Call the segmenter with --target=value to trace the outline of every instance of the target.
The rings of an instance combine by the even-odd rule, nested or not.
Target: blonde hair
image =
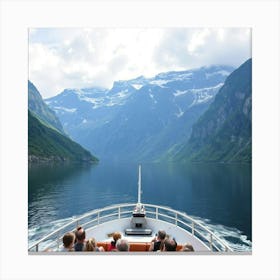
[[[96,246],[96,242],[94,238],[91,238],[86,242],[85,247],[85,251],[95,251]]]
[[[116,243],[117,241],[117,240],[121,238],[121,234],[119,232],[116,232],[113,234],[113,238]]]

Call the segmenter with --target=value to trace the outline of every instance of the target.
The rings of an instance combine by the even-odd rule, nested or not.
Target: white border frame
[[[280,279],[279,233],[279,142],[279,76],[279,4],[278,0],[210,1],[138,1],[52,1],[16,1],[0,0],[1,36],[1,97],[0,101],[1,141],[1,166],[0,220],[1,224],[0,247],[0,279],[143,279]],[[32,27],[92,27],[102,27],[236,27],[251,27],[253,31],[253,183],[253,254],[249,256],[179,256],[165,257],[152,256],[29,256],[27,250],[27,95],[28,39],[27,28]]]

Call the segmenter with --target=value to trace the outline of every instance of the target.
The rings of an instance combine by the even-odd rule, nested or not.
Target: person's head
[[[84,241],[86,237],[85,230],[80,226],[78,227],[77,228],[75,232],[76,240],[78,242],[84,242]]]
[[[119,232],[115,232],[113,235],[113,239],[116,243],[118,239],[121,239],[121,234]]]
[[[177,243],[175,239],[174,238],[172,239],[167,238],[164,242],[164,249],[162,250],[167,251],[176,251],[177,245]]]
[[[158,233],[157,238],[158,236],[158,239],[162,241],[163,240],[166,238],[166,232],[163,230],[159,230]]]
[[[129,251],[129,244],[127,240],[125,239],[118,239],[117,244],[116,242],[116,247],[118,251]]]
[[[181,250],[182,251],[189,252],[193,252],[194,250],[193,246],[191,244],[187,243],[188,244],[185,244]]]
[[[74,243],[75,237],[74,233],[70,232],[66,233],[63,237],[63,244],[65,248],[70,249],[73,247]]]
[[[90,238],[86,243],[85,247],[85,251],[95,251],[96,245],[95,239],[94,238]]]

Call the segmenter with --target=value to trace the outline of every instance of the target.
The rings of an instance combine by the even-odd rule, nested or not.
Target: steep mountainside
[[[62,126],[59,120],[54,111],[49,108],[45,103],[36,87],[35,88],[34,84],[29,81],[28,82],[28,109],[38,118],[47,125],[56,129],[62,133],[64,134],[64,131]]]
[[[186,145],[177,153],[176,160],[206,161],[233,162],[251,162],[252,154],[252,60],[250,59],[237,69],[226,79],[225,83],[216,96],[214,101],[209,108],[199,119],[193,126],[191,137]]]
[[[33,84],[28,80],[28,148],[29,162],[66,161],[97,161],[97,158],[93,157],[89,152],[73,141],[64,133],[62,126],[54,111],[48,108],[48,107],[43,100],[39,92]]]
[[[28,148],[29,162],[37,162],[60,161],[83,161],[87,162],[91,161],[93,162],[98,160],[79,145],[57,131],[51,128],[46,126],[38,119],[28,110]]]
[[[212,66],[186,71],[161,73],[152,78],[146,78],[142,76],[132,80],[115,82],[111,89],[94,88],[80,89],[67,89],[57,96],[46,100],[47,104],[55,111],[62,123],[65,130],[72,138],[102,159],[127,160],[144,160],[148,161],[162,159],[167,153],[173,153],[189,138],[192,125],[208,107],[223,84],[227,76],[233,71],[233,67],[223,66]]]

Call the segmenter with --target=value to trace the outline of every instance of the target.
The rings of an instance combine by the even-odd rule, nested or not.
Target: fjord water
[[[252,194],[251,165],[241,164],[189,164],[167,163],[148,163],[142,165],[142,202],[167,206],[183,211],[205,223],[220,236],[233,244],[238,244],[238,250],[251,250],[252,230],[251,200]],[[138,163],[115,163],[101,162],[96,165],[61,165],[33,166],[29,167],[28,188],[28,211],[29,243],[31,243],[49,231],[60,225],[73,216],[77,216],[97,208],[101,208],[113,204],[137,201]]]

